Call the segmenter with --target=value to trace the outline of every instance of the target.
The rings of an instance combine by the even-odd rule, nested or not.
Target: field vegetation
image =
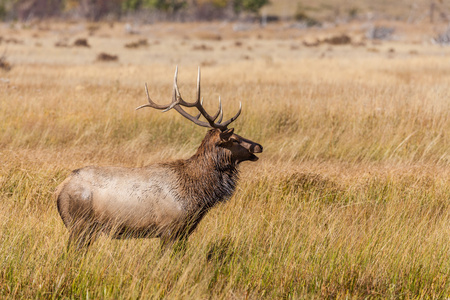
[[[0,33],[4,41],[14,39],[4,56],[11,68],[0,73],[0,298],[149,299],[153,298],[190,299],[357,298],[444,298],[450,296],[450,72],[449,49],[431,44],[432,28],[396,24],[398,41],[372,41],[364,39],[365,26],[359,24],[309,31],[288,28],[281,24],[235,32],[231,29],[234,24],[158,24],[137,28],[138,34],[128,35],[121,24],[97,24],[95,30],[87,24],[43,23],[25,27],[2,25]],[[194,98],[197,66],[202,66],[202,91],[207,109],[215,110],[219,94],[224,102],[225,117],[233,115],[242,100],[243,114],[234,124],[236,133],[262,144],[265,148],[257,163],[244,163],[237,191],[229,201],[213,208],[189,239],[187,249],[159,252],[158,240],[114,240],[102,235],[85,256],[65,252],[68,233],[60,218],[52,195],[56,187],[73,169],[88,165],[112,165],[136,167],[161,161],[188,157],[193,154],[204,136],[206,129],[197,127],[172,111],[165,113],[150,109],[135,111],[136,107],[146,102],[144,83],[148,83],[151,99],[160,103],[170,102],[173,74],[176,64],[180,70],[178,82],[184,98]],[[323,43],[309,48],[303,42],[330,37],[344,32],[351,36],[352,43],[336,46]],[[99,52],[118,56],[114,61],[97,60]],[[74,40],[87,37],[90,47],[76,47]],[[143,39],[148,41],[137,48],[124,47]]]

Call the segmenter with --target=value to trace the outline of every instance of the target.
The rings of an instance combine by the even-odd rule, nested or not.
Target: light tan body
[[[176,174],[166,167],[159,165],[153,165],[142,168],[98,167],[87,167],[75,171],[57,189],[57,198],[58,208],[65,224],[70,229],[75,230],[80,227],[100,225],[101,231],[107,231],[114,237],[122,237],[123,235],[131,237],[158,237],[168,235],[186,218],[187,211],[179,200],[179,195],[176,184],[177,180]]]

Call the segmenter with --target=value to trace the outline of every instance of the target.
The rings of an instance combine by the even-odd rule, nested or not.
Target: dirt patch
[[[67,48],[71,46],[69,45],[67,40],[63,39],[65,40],[60,40],[55,43],[54,46],[56,47]]]
[[[133,49],[134,48],[147,47],[149,44],[147,40],[148,39],[140,39],[140,40],[133,42],[128,43],[124,45],[125,48],[129,48]]]
[[[208,51],[212,51],[214,50],[213,47],[208,46],[204,44],[200,44],[202,45],[194,45],[192,49],[193,50]]]
[[[80,39],[75,40],[73,44],[73,46],[78,47],[85,47],[90,48],[90,46],[87,39],[83,38],[78,38]]]
[[[333,45],[344,45],[349,44],[351,43],[351,39],[348,35],[344,34],[341,35],[333,36],[329,38],[324,39],[323,42],[324,43],[330,44]]]
[[[317,40],[313,42],[305,41],[303,41],[303,45],[307,47],[316,47],[320,45],[321,41]]]
[[[5,71],[10,71],[12,69],[12,65],[7,61],[6,55],[4,52],[1,57],[0,55],[0,69],[4,70]]]
[[[117,55],[114,55],[102,52],[103,53],[98,54],[96,60],[99,61],[105,62],[118,61],[118,59],[119,59]]]
[[[15,38],[6,38],[2,40],[4,41],[3,42],[7,43],[8,44],[21,44],[25,43],[21,40],[19,40]]]

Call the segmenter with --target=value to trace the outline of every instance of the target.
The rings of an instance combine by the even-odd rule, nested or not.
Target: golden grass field
[[[136,27],[137,35],[125,34],[124,24],[50,23],[19,25],[1,24],[2,45],[12,69],[0,73],[0,299],[64,298],[85,299],[166,299],[381,298],[447,298],[450,293],[450,49],[429,43],[436,32],[433,26],[395,23],[397,40],[374,42],[364,39],[367,24],[353,23],[325,29],[299,30],[280,24],[234,32],[232,23],[158,24]],[[175,65],[179,67],[178,83],[185,100],[195,97],[197,66],[202,66],[202,91],[207,109],[215,110],[219,94],[224,102],[225,117],[233,116],[242,100],[243,114],[234,124],[237,133],[262,144],[264,148],[259,161],[243,163],[237,191],[229,201],[213,208],[190,237],[186,251],[159,252],[158,240],[113,240],[102,236],[85,255],[67,255],[65,249],[68,233],[60,218],[52,195],[56,187],[73,169],[88,165],[113,165],[135,167],[161,161],[188,157],[194,153],[206,132],[172,111],[165,113],[150,109],[135,111],[135,107],[147,102],[143,83],[148,82],[151,99],[160,103],[170,101]],[[303,43],[343,33],[352,36],[352,44],[337,46],[324,44],[307,48]],[[116,62],[96,61],[97,55],[103,52],[119,56]],[[148,46],[128,49],[123,45],[147,38]],[[71,46],[76,38],[87,38],[90,48]],[[54,47],[58,42],[72,47]]]

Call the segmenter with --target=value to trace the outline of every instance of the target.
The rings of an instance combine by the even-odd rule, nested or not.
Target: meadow
[[[156,24],[137,27],[135,34],[126,33],[123,24],[53,23],[42,22],[33,24],[1,24],[2,47],[13,69],[0,71],[0,299],[167,299],[382,298],[447,298],[450,294],[450,71],[449,48],[430,44],[433,28],[422,25],[394,24],[398,38],[392,41],[372,41],[364,39],[365,25],[356,23],[325,29],[298,29],[279,24],[234,31],[232,23]],[[158,239],[115,241],[103,235],[84,256],[65,252],[68,233],[58,214],[53,193],[57,185],[74,169],[88,165],[111,165],[137,167],[157,162],[191,157],[207,132],[172,111],[164,113],[151,109],[133,110],[146,102],[144,83],[148,84],[150,95],[156,103],[170,102],[175,65],[179,68],[178,84],[185,100],[195,98],[197,66],[202,67],[202,92],[207,110],[214,111],[219,94],[224,104],[225,118],[233,115],[242,101],[243,112],[234,124],[235,132],[265,146],[257,161],[241,164],[241,177],[235,195],[209,212],[189,239],[186,251],[159,251]],[[344,33],[351,35],[352,42],[343,46],[324,43],[310,48],[309,42]],[[96,59],[101,52],[116,55],[118,60],[106,62]],[[86,37],[89,47],[74,46],[74,40]]]

